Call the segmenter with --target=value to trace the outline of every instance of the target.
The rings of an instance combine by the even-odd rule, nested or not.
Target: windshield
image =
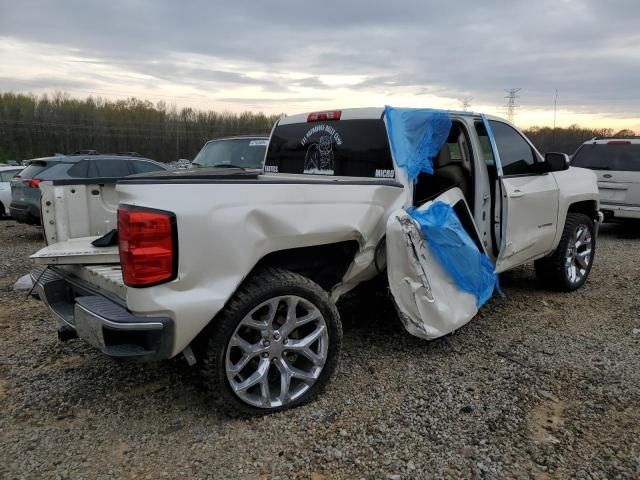
[[[208,142],[202,149],[195,158],[193,163],[199,166],[233,166],[247,168],[262,168],[265,150],[268,143],[267,138],[238,138],[236,139],[225,139]]]
[[[572,166],[598,170],[629,171],[640,171],[640,144],[615,144],[610,143],[606,144],[585,144],[575,154],[572,161]]]

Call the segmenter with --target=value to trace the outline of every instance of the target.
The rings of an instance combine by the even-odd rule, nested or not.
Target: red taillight
[[[625,141],[619,140],[617,141],[616,140],[607,142],[609,145],[628,145],[632,143],[629,141]]]
[[[119,250],[124,283],[132,287],[145,287],[159,284],[175,279],[177,275],[177,230],[175,216],[172,212],[125,205],[118,208],[118,228]]]
[[[22,183],[26,186],[30,188],[39,188],[39,187],[41,180],[37,179],[27,179],[22,181]]]
[[[308,115],[307,122],[323,121],[332,120],[339,120],[341,116],[341,111],[323,111],[321,112],[313,112]]]

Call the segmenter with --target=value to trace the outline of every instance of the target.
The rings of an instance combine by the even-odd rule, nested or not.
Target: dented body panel
[[[452,332],[467,323],[478,311],[475,296],[460,289],[437,261],[420,231],[420,227],[405,210],[397,210],[391,214],[387,222],[387,254],[389,286],[397,307],[400,319],[409,333],[424,339],[434,339]],[[428,209],[437,199],[452,206],[459,202],[466,203],[461,191],[456,188],[442,195],[435,200],[424,204],[417,210]],[[477,235],[477,231],[468,233]]]
[[[276,251],[355,240],[360,246],[358,254],[340,286],[336,287],[335,298],[360,282],[373,277],[376,272],[372,269],[375,247],[383,236],[387,219],[391,211],[401,208],[405,201],[405,190],[388,182],[371,183],[362,185],[346,180],[329,184],[320,180],[303,184],[293,183],[296,179],[288,176],[285,183],[273,184],[273,180],[247,183],[190,183],[188,197],[184,196],[185,184],[146,185],[121,184],[117,187],[121,203],[171,210],[175,213],[178,220],[179,263],[178,278],[171,282],[150,288],[127,288],[126,304],[132,312],[147,315],[163,315],[180,320],[181,329],[177,329],[173,352],[177,353],[186,347],[220,310],[262,257]],[[175,203],[175,198],[181,196],[184,200]]]

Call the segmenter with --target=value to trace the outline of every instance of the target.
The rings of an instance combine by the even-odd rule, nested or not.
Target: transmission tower
[[[465,98],[461,100],[462,108],[462,110],[466,112],[470,110],[472,98]]]
[[[513,88],[509,89],[505,89],[507,95],[503,98],[507,99],[506,108],[507,117],[508,121],[512,123],[514,122],[515,112],[519,105],[516,104],[516,100],[520,96],[516,94],[522,89],[520,88]]]

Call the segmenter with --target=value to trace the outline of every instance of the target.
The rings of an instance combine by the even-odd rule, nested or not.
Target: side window
[[[77,178],[89,178],[88,172],[89,166],[90,161],[86,160],[82,160],[71,167],[67,172],[70,177]]]
[[[99,178],[120,178],[131,174],[132,172],[127,161],[120,159],[101,159],[92,161],[97,168]]]
[[[164,169],[155,163],[138,160],[132,160],[130,163],[134,173],[145,173],[159,171]]]
[[[497,121],[489,121],[500,156],[500,161],[502,165],[503,174],[507,175],[528,174],[533,173],[531,167],[536,161],[533,149],[517,131],[508,125]]]

